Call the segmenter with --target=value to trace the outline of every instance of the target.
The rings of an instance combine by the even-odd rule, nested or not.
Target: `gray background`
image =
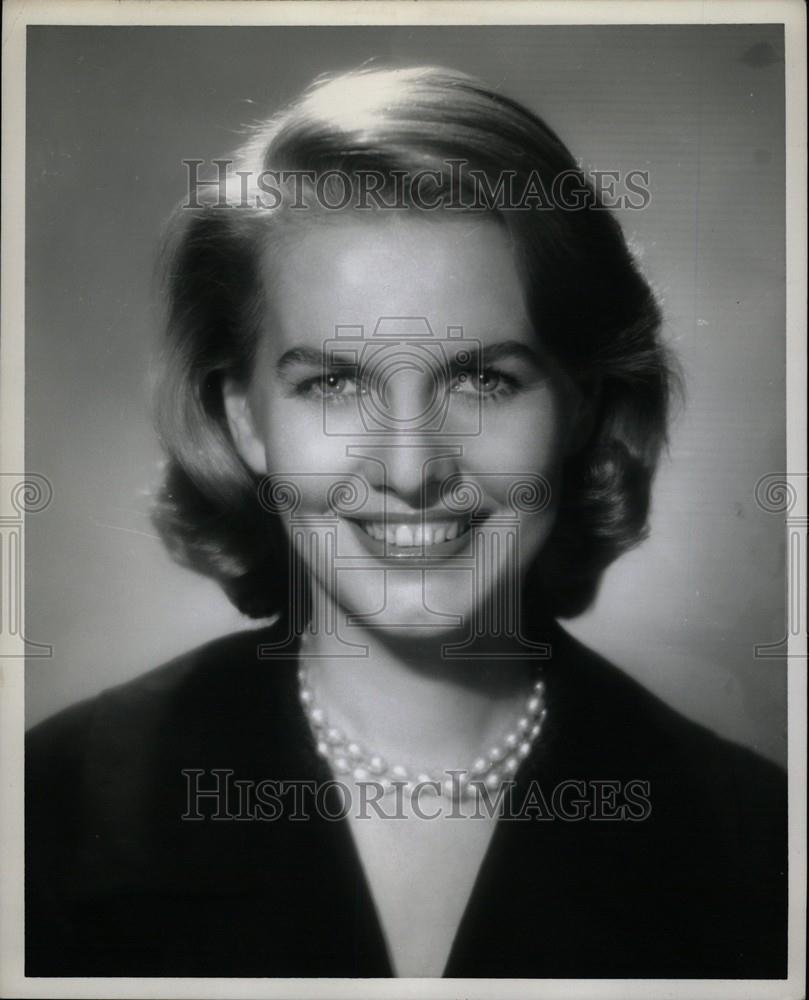
[[[157,481],[159,450],[148,420],[146,371],[157,330],[152,284],[155,248],[163,220],[184,191],[183,159],[225,156],[240,142],[240,126],[270,112],[321,72],[356,67],[370,58],[399,63],[439,63],[474,72],[542,114],[588,168],[649,171],[652,202],[645,210],[619,216],[646,273],[663,299],[666,336],[680,355],[688,381],[687,406],[673,427],[672,446],[658,479],[651,539],[610,569],[596,607],[568,627],[680,710],[777,760],[785,760],[786,691],[784,661],[755,659],[753,644],[778,641],[785,633],[784,518],[759,510],[753,498],[757,479],[785,467],[784,170],[783,41],[779,25],[720,26],[355,28],[29,28],[27,114],[26,468],[49,477],[55,496],[47,510],[27,518],[26,618],[28,639],[53,644],[53,657],[27,662],[28,723],[219,634],[258,624],[237,615],[213,583],[173,566],[147,520],[148,493]]]

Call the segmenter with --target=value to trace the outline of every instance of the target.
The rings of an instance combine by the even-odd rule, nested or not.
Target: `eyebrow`
[[[541,367],[542,363],[539,352],[519,341],[509,340],[482,347],[482,351],[478,352],[475,342],[466,342],[473,357],[480,352],[482,366],[507,358],[523,361],[535,367]],[[276,364],[276,370],[281,376],[291,367],[297,365],[320,368],[324,366],[325,356],[322,350],[307,346],[297,346],[285,351]],[[442,340],[437,343],[454,345],[465,342],[459,341],[446,341]],[[395,338],[391,338],[391,342],[399,343]],[[381,339],[376,343],[382,343]]]
[[[512,358],[524,361],[536,367],[541,367],[542,361],[539,350],[533,348],[519,341],[510,340],[483,347],[482,360],[484,364],[508,358]]]
[[[276,363],[276,370],[279,374],[283,374],[287,369],[296,365],[301,365],[323,367],[324,355],[322,351],[314,348],[300,346],[289,349],[285,352]]]

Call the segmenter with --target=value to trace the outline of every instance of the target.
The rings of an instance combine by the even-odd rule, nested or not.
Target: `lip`
[[[390,509],[375,513],[364,511],[351,518],[345,517],[346,520],[352,520],[358,522],[383,522],[413,524],[420,524],[438,521],[462,520],[456,515],[446,510],[434,510],[430,511],[398,513]]]
[[[368,534],[359,522],[374,523],[384,522],[395,523],[420,524],[430,521],[458,520],[455,518],[448,518],[446,514],[431,516],[424,515],[390,516],[374,519],[366,517],[352,519],[346,517],[340,518],[347,525],[364,549],[370,554],[381,560],[399,563],[403,560],[415,561],[421,563],[430,563],[461,553],[470,546],[474,531],[474,523],[453,539],[428,545],[395,546],[383,540],[376,539]]]

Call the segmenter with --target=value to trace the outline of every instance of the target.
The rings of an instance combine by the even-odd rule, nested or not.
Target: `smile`
[[[356,522],[367,535],[390,546],[398,548],[428,547],[455,539],[469,532],[471,525],[470,521],[455,520],[433,521],[421,524],[414,524],[390,522],[372,522],[368,521]]]

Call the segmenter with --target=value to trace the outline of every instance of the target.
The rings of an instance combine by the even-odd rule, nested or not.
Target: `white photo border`
[[[358,2],[347,0],[173,0],[63,0],[7,0],[3,8],[2,202],[2,304],[0,340],[0,463],[6,476],[24,471],[25,315],[25,32],[29,25],[137,25],[166,26],[310,25],[727,24],[783,23],[785,32],[786,157],[787,481],[797,484],[797,502],[789,517],[806,536],[807,513],[806,420],[806,236],[806,17],[802,0],[693,0],[565,0],[556,3],[549,0],[385,0]],[[279,979],[29,978],[23,972],[23,766],[24,706],[22,636],[0,632],[0,995],[24,997],[381,997],[616,998],[778,998],[805,997],[806,841],[806,625],[801,634],[789,635],[788,682],[789,844],[789,979],[772,981],[723,980]],[[806,559],[792,571],[799,592],[790,605],[807,608]],[[24,594],[24,555],[20,553],[20,585]]]

